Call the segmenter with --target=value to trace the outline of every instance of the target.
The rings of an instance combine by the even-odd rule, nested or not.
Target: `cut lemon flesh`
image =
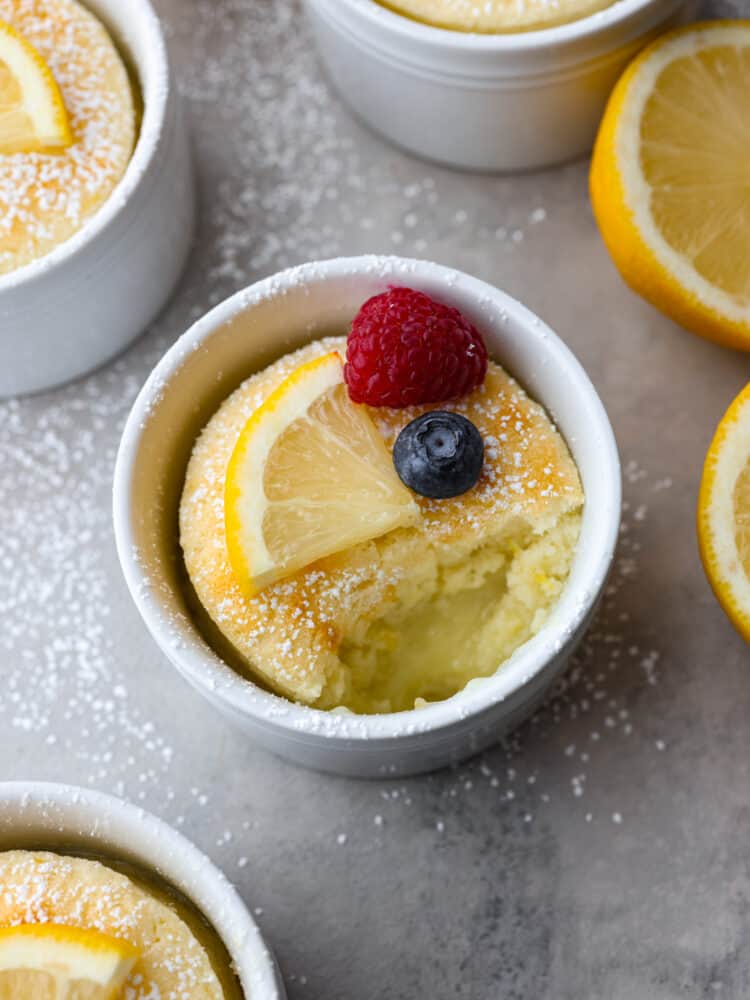
[[[631,64],[612,94],[596,143],[591,171],[592,204],[605,244],[626,281],[655,306],[692,331],[729,345],[750,350],[750,61],[750,22],[720,21],[690,26],[667,34],[651,45]]]
[[[721,605],[743,636],[750,642],[750,384],[733,403],[720,423],[706,458],[698,503],[698,532],[701,555],[709,581]]]
[[[54,924],[32,924],[0,929],[0,1000],[113,1000],[120,996],[122,988],[137,959],[138,951],[128,943],[97,931]]]
[[[225,517],[228,555],[240,585],[248,596],[318,560],[398,528],[418,523],[420,516],[417,504],[397,476],[390,455],[366,408],[350,402],[343,378],[343,364],[338,354],[332,353],[300,366],[249,419],[239,438],[228,467],[225,490]]]
[[[61,91],[48,65],[37,50],[5,21],[0,20],[0,155],[24,152],[56,152],[68,147],[74,142]]]

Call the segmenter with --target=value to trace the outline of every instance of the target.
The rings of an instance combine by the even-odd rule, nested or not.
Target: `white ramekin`
[[[541,167],[569,160],[589,152],[609,93],[629,59],[656,34],[690,17],[696,0],[619,0],[600,13],[562,26],[537,31],[499,35],[469,34],[430,27],[389,11],[373,0],[305,0],[323,63],[339,92],[366,123],[400,146],[423,157],[457,167],[477,170],[506,171]]]
[[[138,396],[124,430],[114,476],[114,522],[119,558],[133,598],[158,645],[185,678],[265,748],[315,769],[360,776],[417,773],[456,761],[497,740],[536,705],[563,668],[590,620],[612,559],[620,519],[620,475],[617,448],[606,413],[586,373],[565,345],[536,316],[498,289],[462,273],[427,262],[385,257],[360,257],[309,264],[277,274],[233,296],[196,323],[161,360]],[[315,711],[289,702],[257,687],[228,667],[205,641],[188,610],[177,538],[177,511],[186,465],[196,436],[222,401],[245,378],[285,352],[322,335],[345,331],[364,300],[394,283],[418,288],[463,310],[484,334],[491,355],[504,365],[553,416],[566,439],[579,468],[587,498],[579,547],[567,586],[541,631],[491,678],[475,683],[449,700],[414,711],[372,716]]]
[[[85,0],[87,6],[109,27],[139,83],[143,100],[143,117],[136,149],[123,179],[100,211],[75,235],[43,258],[0,278],[0,397],[41,390],[80,376],[115,356],[146,328],[168,298],[182,270],[189,249],[194,221],[194,192],[189,144],[176,85],[171,72],[160,24],[148,0]]]
[[[247,1000],[284,1000],[286,995],[275,960],[260,931],[235,889],[218,868],[190,842],[162,821],[140,808],[106,794],[69,785],[39,782],[0,782],[0,851],[17,849],[80,850],[104,853],[133,862],[157,874],[191,901],[207,919],[223,942],[233,963]]]

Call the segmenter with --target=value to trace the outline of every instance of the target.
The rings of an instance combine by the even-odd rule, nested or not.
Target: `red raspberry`
[[[483,383],[487,368],[487,351],[479,332],[457,309],[435,301],[423,293],[404,287],[391,289],[368,300],[354,319],[348,338],[345,376],[350,398],[356,403],[397,408],[418,404],[443,402],[464,395]]]

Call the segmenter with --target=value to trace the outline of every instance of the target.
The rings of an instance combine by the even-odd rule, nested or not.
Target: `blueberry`
[[[437,410],[425,414],[408,424],[400,433],[393,451],[393,459],[396,470],[404,484],[420,495],[435,499],[452,498],[465,493],[477,483],[482,470],[484,458],[484,445],[480,432],[473,423],[461,415],[446,411]]]

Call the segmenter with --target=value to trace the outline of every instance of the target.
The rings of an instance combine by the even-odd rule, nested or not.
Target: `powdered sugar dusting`
[[[0,157],[0,275],[39,258],[78,231],[86,220],[105,202],[124,173],[132,153],[135,136],[135,112],[129,80],[109,37],[99,23],[74,0],[0,0],[0,18],[10,23],[28,41],[35,46],[50,67],[61,90],[74,137],[74,145],[57,154],[21,153]]]
[[[125,790],[120,783],[125,774],[136,779],[130,794],[144,798],[146,788],[169,771],[173,750],[153,719],[131,705],[128,672],[114,667],[117,629],[112,620],[111,477],[115,451],[110,429],[127,408],[137,388],[140,377],[126,374],[119,365],[67,395],[50,408],[12,400],[0,405],[0,504],[5,512],[0,541],[0,619],[0,653],[4,666],[0,715],[8,729],[46,746],[51,760],[75,761],[86,769],[86,782]],[[83,428],[71,437],[72,426]]]
[[[224,994],[205,950],[176,912],[125,876],[97,862],[42,852],[12,851],[0,854],[0,927],[24,924],[59,924],[97,930],[133,944],[139,951],[136,965],[123,990],[123,1000],[223,1000]]]

